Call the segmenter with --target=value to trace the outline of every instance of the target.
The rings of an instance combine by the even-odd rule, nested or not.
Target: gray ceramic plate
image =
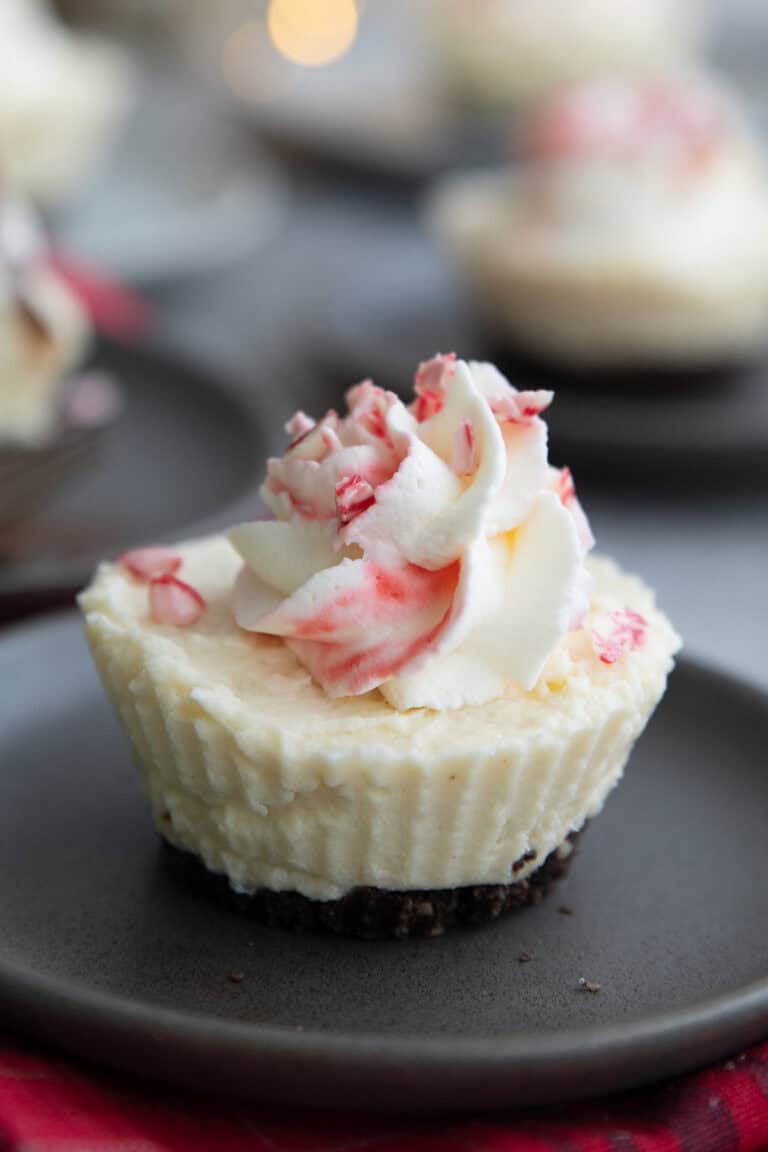
[[[83,584],[97,560],[135,543],[198,531],[212,518],[253,500],[267,443],[266,425],[259,409],[231,391],[209,380],[205,374],[152,347],[132,348],[103,341],[96,348],[90,366],[115,378],[120,385],[123,410],[77,473],[67,479],[39,515],[0,535],[0,610],[6,600],[52,593],[64,594]]]
[[[262,929],[183,885],[170,869],[148,819],[126,748],[90,664],[77,620],[65,615],[7,634],[0,645],[0,872],[0,1006],[4,1022],[71,1052],[154,1077],[253,1097],[328,1105],[414,1109],[525,1105],[594,1094],[661,1077],[728,1054],[768,1032],[768,837],[768,783],[764,751],[768,738],[768,698],[756,690],[684,661],[674,675],[668,696],[636,750],[625,780],[590,830],[568,878],[545,904],[483,929],[423,942],[374,944]],[[597,996],[578,989],[579,977],[602,983]]]

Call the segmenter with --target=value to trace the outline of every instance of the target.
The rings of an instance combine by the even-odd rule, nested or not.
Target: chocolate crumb
[[[165,844],[167,864],[186,882],[191,881],[260,923],[297,931],[321,930],[368,939],[387,939],[426,938],[440,935],[450,929],[487,923],[516,910],[539,904],[553,884],[565,875],[573,859],[574,852],[560,860],[553,852],[530,874],[509,884],[473,885],[448,889],[393,891],[371,887],[357,887],[334,901],[313,901],[296,892],[274,892],[264,889],[249,895],[233,892],[226,878],[207,871],[198,858]],[[260,939],[245,939],[249,948],[259,947]],[[574,846],[579,833],[570,833],[569,839]]]
[[[601,984],[596,982],[591,981],[581,977],[578,982],[579,988],[592,994],[597,994],[601,989]]]
[[[245,978],[244,972],[240,971],[236,971],[229,974],[228,979],[231,983],[238,984],[242,983]]]
[[[522,951],[517,958],[519,963],[521,964],[530,962],[532,959],[532,955],[526,951]]]
[[[518,873],[530,862],[531,862],[537,858],[537,851],[533,849],[529,849],[512,866],[512,873],[516,875]]]
[[[563,904],[558,907],[558,912],[563,915],[570,916],[574,914],[573,908],[568,905]]]
[[[165,823],[171,823],[171,816],[169,810],[163,810],[161,814],[161,820]]]

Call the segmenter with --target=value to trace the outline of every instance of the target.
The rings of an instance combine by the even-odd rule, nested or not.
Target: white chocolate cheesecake
[[[760,150],[728,97],[703,81],[681,79],[638,83],[602,80],[563,91],[543,104],[529,119],[520,166],[509,170],[448,179],[433,199],[432,218],[438,236],[456,260],[488,323],[509,343],[550,362],[583,367],[706,367],[747,359],[765,347],[768,328],[768,183]]]
[[[242,526],[231,535],[141,552],[102,565],[80,600],[89,641],[101,678],[132,745],[158,828],[169,843],[195,856],[240,894],[285,894],[330,907],[361,892],[415,899],[421,911],[395,934],[436,933],[449,925],[424,910],[443,893],[528,890],[545,861],[567,854],[569,837],[601,809],[666,685],[679,640],[646,587],[604,559],[585,559],[592,541],[569,474],[548,468],[543,410],[551,395],[515,392],[489,365],[468,365],[440,356],[417,374],[418,397],[410,408],[367,383],[349,393],[350,416],[328,415],[316,425],[301,413],[291,424],[294,443],[283,459],[270,462],[264,494],[278,518]]]
[[[431,5],[429,27],[435,48],[440,82],[461,102],[477,108],[512,109],[523,107],[561,85],[611,73],[640,77],[691,59],[702,33],[701,14],[690,0],[546,0],[437,0]]]

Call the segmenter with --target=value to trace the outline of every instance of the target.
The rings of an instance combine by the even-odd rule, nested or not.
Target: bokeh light
[[[268,27],[273,42],[278,51],[289,60],[302,65],[316,67],[331,63],[345,54],[355,40],[358,24],[358,12],[354,0],[271,0],[267,16]]]

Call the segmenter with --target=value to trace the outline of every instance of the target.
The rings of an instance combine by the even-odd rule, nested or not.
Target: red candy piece
[[[375,502],[375,496],[374,489],[370,483],[357,474],[352,474],[342,479],[336,484],[335,491],[338,516],[341,526],[349,523],[357,516],[372,506]]]
[[[554,397],[554,392],[546,390],[532,390],[534,391],[511,392],[489,402],[491,409],[498,422],[528,424],[550,406]]]
[[[308,416],[302,411],[297,411],[294,415],[285,425],[285,432],[292,437],[287,449],[288,452],[306,439],[316,426],[316,421]]]
[[[388,442],[387,413],[394,399],[393,395],[375,385],[372,380],[366,379],[352,389],[347,395],[350,420],[376,438]]]
[[[297,437],[303,435],[312,430],[315,425],[316,421],[301,410],[298,410],[285,425],[285,429],[286,433],[293,437]]]
[[[472,421],[465,419],[457,429],[455,434],[452,455],[452,463],[454,471],[463,476],[470,475],[477,469],[476,441]]]
[[[429,391],[444,396],[449,381],[455,374],[456,353],[438,354],[431,359],[420,364],[415,374],[414,381],[414,389],[418,396]]]
[[[430,389],[424,389],[417,396],[414,410],[417,421],[421,423],[442,411],[444,404],[444,397],[443,393]]]
[[[148,547],[127,552],[118,557],[118,562],[136,579],[147,582],[163,576],[172,575],[180,569],[182,564],[182,558],[175,552],[170,549],[161,547]]]
[[[558,492],[562,505],[567,508],[573,503],[576,498],[575,484],[573,478],[570,468],[565,467],[561,470],[558,482]]]
[[[684,167],[693,167],[707,160],[719,147],[725,131],[724,113],[717,100],[708,92],[667,81],[654,80],[644,85],[603,82],[570,89],[546,102],[530,123],[527,140],[529,153],[539,161],[558,162],[575,158],[601,157],[630,160],[640,152],[652,150],[664,161]]]
[[[613,665],[623,658],[626,653],[641,647],[645,640],[647,621],[638,613],[627,608],[613,611],[600,618],[600,624],[592,627],[592,643],[600,659],[604,664]]]
[[[157,624],[179,627],[187,627],[198,621],[206,609],[206,603],[202,596],[188,584],[171,575],[166,575],[151,581],[149,593],[150,618]]]

